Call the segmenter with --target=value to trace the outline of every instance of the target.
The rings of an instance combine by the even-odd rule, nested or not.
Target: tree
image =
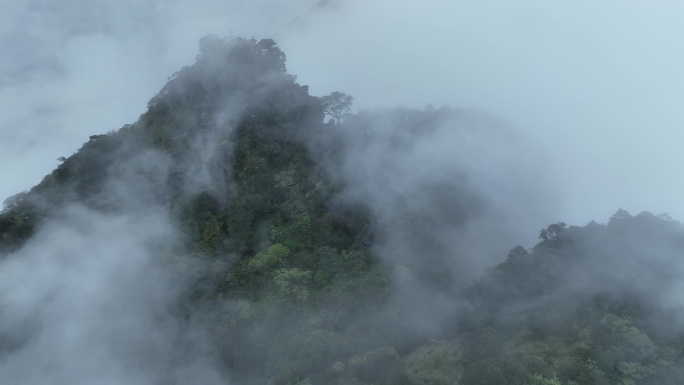
[[[214,215],[211,215],[206,222],[202,235],[202,239],[198,242],[196,246],[199,252],[206,255],[210,255],[214,253],[223,242],[223,237],[220,223]]]
[[[220,53],[225,51],[226,47],[226,41],[214,34],[210,34],[203,37],[199,40],[199,53],[196,58],[198,61],[203,58],[214,57]]]
[[[633,217],[629,214],[629,212],[623,209],[618,209],[611,217],[609,220],[609,224],[615,224],[625,221]]]
[[[262,39],[256,44],[260,49],[263,56],[269,59],[269,65],[274,69],[281,72],[286,72],[286,56],[283,51],[281,51],[275,41],[271,39]]]
[[[349,111],[353,101],[353,97],[340,92],[335,91],[328,95],[321,98],[322,103],[324,112],[335,119],[337,123],[340,123],[343,115],[348,111]]]
[[[28,193],[26,191],[13,195],[9,197],[4,200],[3,205],[2,211],[8,211],[19,206],[23,203],[24,203],[27,197],[28,197]]]
[[[559,234],[565,230],[567,225],[563,222],[557,222],[559,223],[549,225],[546,229],[541,230],[540,233],[539,238],[545,241],[551,241],[556,240]]]

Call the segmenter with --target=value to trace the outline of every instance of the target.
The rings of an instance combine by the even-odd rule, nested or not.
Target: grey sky
[[[538,166],[558,175],[564,203],[553,216],[573,224],[583,224],[594,218],[602,222],[619,207],[632,211],[670,212],[676,219],[684,219],[684,184],[679,177],[683,118],[679,111],[684,95],[684,52],[680,49],[684,28],[684,4],[679,1],[520,1],[490,0],[464,1],[329,1],[312,9],[315,1],[236,0],[98,1],[69,0],[56,3],[46,0],[0,0],[0,194],[3,198],[30,187],[58,164],[56,158],[73,153],[90,135],[105,132],[136,120],[148,101],[174,71],[193,62],[200,36],[210,33],[276,38],[288,57],[288,68],[317,95],[339,90],[354,95],[357,108],[401,105],[419,107],[429,104],[480,108],[511,122],[548,150],[550,162]]]

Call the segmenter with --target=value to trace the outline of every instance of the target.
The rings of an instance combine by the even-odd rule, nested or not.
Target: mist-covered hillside
[[[684,384],[683,272],[684,227],[668,216],[618,211],[604,225],[594,222],[582,227],[556,222],[540,231],[536,224],[555,203],[554,176],[545,167],[546,155],[507,123],[481,112],[455,108],[398,109],[352,112],[353,98],[341,92],[315,97],[286,70],[286,57],[274,41],[208,36],[201,40],[196,62],[173,75],[136,122],[109,133],[91,136],[76,153],[59,159],[60,165],[29,191],[7,198],[0,219],[0,381],[9,384],[200,384],[263,384],[284,385],[351,384],[461,385]]]

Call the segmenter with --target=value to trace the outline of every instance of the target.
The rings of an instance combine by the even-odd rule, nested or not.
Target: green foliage
[[[549,378],[547,378],[538,373],[534,373],[528,383],[528,385],[562,385],[561,381],[555,376],[555,375]]]
[[[202,237],[196,247],[199,252],[206,255],[210,255],[216,252],[223,241],[222,227],[221,225],[215,216],[211,215],[205,224],[202,233]]]
[[[37,224],[44,215],[32,204],[27,193],[20,193],[6,199],[3,206],[3,210],[0,213],[0,252],[5,251],[11,251],[20,247],[26,239],[32,235]]]
[[[422,346],[404,359],[406,376],[408,381],[412,384],[417,385],[447,385],[458,383],[460,377],[466,364],[460,347],[456,343],[440,342]]]
[[[502,342],[495,329],[490,327],[485,328],[474,331],[468,340],[466,346],[466,350],[469,357],[474,360],[480,360],[492,357],[498,354],[502,347]]]
[[[248,263],[249,270],[253,272],[261,272],[268,271],[284,263],[287,257],[291,254],[288,248],[281,244],[274,244],[263,251],[256,254]]]
[[[273,271],[273,280],[277,290],[276,294],[279,298],[296,303],[301,303],[307,300],[310,294],[309,285],[312,274],[312,271],[302,271],[296,268],[284,268]]]
[[[467,366],[460,381],[461,385],[515,385],[524,383],[528,376],[524,368],[511,361],[498,359],[489,359],[480,361]]]
[[[239,314],[239,318],[244,321],[249,321],[257,319],[262,317],[266,312],[268,308],[268,305],[266,301],[258,301],[258,302],[247,300],[239,300],[239,307],[240,311]]]
[[[656,373],[656,371],[653,365],[645,365],[641,363],[637,362],[629,362],[621,361],[617,363],[617,370],[622,374],[623,378],[623,383],[626,385],[635,385],[640,380],[648,377]]]
[[[612,314],[608,314],[602,318],[602,323],[610,330],[611,336],[610,340],[613,344],[612,348],[617,354],[619,360],[616,364],[616,368],[624,384],[630,385],[635,384],[640,380],[648,377],[656,373],[655,365],[657,358],[657,347],[648,336],[632,325],[632,322],[628,319],[622,318]]]
[[[344,372],[345,370],[345,366],[343,362],[342,361],[338,361],[333,364],[332,369],[337,372]]]
[[[302,381],[312,381],[310,374],[313,368],[321,366],[325,359],[326,353],[336,341],[335,334],[318,330],[313,330],[305,336],[298,335],[279,341],[286,346],[279,346],[277,350],[284,349],[280,354],[281,360],[284,355],[286,359],[290,354],[295,353],[291,360],[278,365],[275,375],[271,377],[270,381],[277,384],[296,384]]]
[[[365,383],[384,384],[390,384],[399,380],[402,376],[402,365],[400,356],[394,348],[386,346],[368,352],[362,355],[353,357],[349,360],[348,370],[350,375]]]
[[[611,340],[627,359],[635,359],[644,362],[645,359],[646,362],[655,360],[657,352],[657,347],[649,337],[638,329],[634,327],[629,319],[622,318],[612,314],[608,314],[602,318],[602,322],[610,331],[612,336]]]

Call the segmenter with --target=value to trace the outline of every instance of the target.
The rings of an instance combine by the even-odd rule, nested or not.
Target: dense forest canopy
[[[173,75],[136,122],[106,134],[94,135],[31,190],[6,199],[0,220],[0,377],[14,384],[188,384],[349,384],[462,385],[684,384],[682,280],[684,227],[666,215],[617,213],[604,224],[593,223],[580,227],[555,222],[539,232],[539,244],[529,249],[516,245],[531,216],[545,208],[547,176],[540,171],[541,157],[503,123],[480,112],[453,108],[403,109],[350,113],[353,97],[340,92],[316,98],[286,70],[286,56],[274,41],[208,36],[201,40],[196,62]]]

